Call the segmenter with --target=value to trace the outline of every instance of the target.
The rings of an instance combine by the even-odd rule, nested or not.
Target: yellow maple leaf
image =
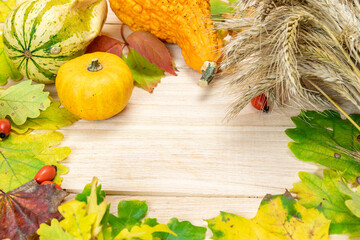
[[[229,240],[233,239],[242,240],[254,240],[258,239],[275,240],[329,240],[329,232],[330,220],[326,219],[324,215],[314,208],[307,209],[294,200],[289,193],[275,196],[268,195],[264,198],[259,208],[257,215],[253,219],[248,219],[231,213],[221,212],[220,215],[207,221],[209,226],[213,233],[213,239],[218,240]]]

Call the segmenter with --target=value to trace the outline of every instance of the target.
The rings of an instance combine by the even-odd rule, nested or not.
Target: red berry
[[[255,97],[251,100],[251,103],[253,107],[259,110],[263,110],[264,112],[268,112],[269,108],[267,104],[267,96],[266,98],[265,94],[261,94]]]
[[[55,187],[60,190],[62,190],[62,188],[57,184],[51,181],[45,181],[40,184],[40,185],[55,184]]]
[[[38,183],[40,184],[45,181],[49,181],[53,180],[56,174],[57,168],[55,165],[45,165],[38,171],[34,178],[37,182]]]
[[[9,135],[11,128],[11,123],[8,119],[4,118],[5,119],[0,119],[0,138],[4,139],[5,138]]]

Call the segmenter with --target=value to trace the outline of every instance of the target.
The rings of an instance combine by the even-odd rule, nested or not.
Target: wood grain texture
[[[130,102],[124,111],[110,119],[102,121],[79,121],[71,126],[65,127],[60,130],[65,137],[61,145],[71,147],[73,153],[63,162],[70,170],[69,174],[64,176],[62,187],[74,193],[81,192],[85,184],[90,183],[93,176],[97,176],[104,189],[110,195],[106,198],[112,205],[111,211],[115,214],[118,201],[135,199],[146,200],[149,206],[148,217],[156,217],[163,224],[173,217],[190,221],[195,225],[206,226],[204,219],[213,218],[223,211],[231,212],[249,218],[254,217],[263,196],[268,193],[281,194],[299,180],[297,176],[298,171],[321,172],[318,166],[297,160],[286,146],[290,140],[283,131],[293,125],[289,117],[299,114],[297,110],[275,109],[267,115],[247,106],[236,119],[229,122],[223,121],[232,99],[224,90],[223,85],[219,82],[203,89],[196,84],[201,75],[187,67],[177,45],[167,45],[179,71],[177,76],[166,75],[154,92],[150,94],[136,87]],[[102,33],[121,40],[120,22],[109,8],[109,14]],[[54,86],[46,86],[53,98],[58,100]],[[332,240],[348,239],[348,236],[331,236]],[[125,26],[125,36],[131,31]],[[209,229],[206,237],[210,240],[211,234]],[[68,201],[75,197],[72,193]]]

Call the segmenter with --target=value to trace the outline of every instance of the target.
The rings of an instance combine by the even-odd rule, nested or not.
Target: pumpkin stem
[[[93,59],[91,63],[88,67],[87,70],[93,72],[97,72],[103,69],[103,67],[100,63],[98,59],[99,58],[94,58],[96,59]]]
[[[216,62],[212,61],[206,61],[203,65],[201,69],[202,73],[203,73],[201,78],[198,83],[199,86],[201,87],[205,87],[209,85],[209,84],[213,79],[216,72],[217,65]]]

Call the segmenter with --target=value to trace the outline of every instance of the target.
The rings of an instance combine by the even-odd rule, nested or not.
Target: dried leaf
[[[56,189],[54,185],[38,185],[35,180],[29,182],[7,193],[0,192],[0,239],[9,238],[13,240],[23,240],[27,239],[27,236],[32,235],[38,229],[40,224],[46,222],[50,219],[54,218],[58,218],[61,216],[57,209],[59,205],[68,194],[65,191]]]
[[[120,58],[122,55],[122,53],[124,45],[125,44],[120,41],[115,39],[107,36],[106,35],[103,35],[96,37],[87,48],[86,53],[101,52],[106,52],[114,54],[119,56]]]
[[[267,195],[261,203],[257,214],[253,219],[247,219],[231,213],[221,212],[220,215],[207,221],[209,227],[213,233],[213,239],[218,240],[226,240],[230,239],[245,240],[261,239],[272,240],[285,240],[289,239],[306,240],[324,240],[329,239],[329,229],[330,221],[325,218],[325,216],[316,209],[306,209],[290,196],[287,192],[285,195],[279,195],[275,196]]]
[[[57,165],[57,175],[53,182],[60,184],[62,179],[59,175],[68,173],[68,169],[63,165],[59,163],[69,155],[71,151],[69,147],[53,147],[61,143],[63,137],[62,133],[54,131],[42,134],[38,134],[18,135],[11,133],[7,139],[3,141],[0,141],[0,189],[6,192],[18,187],[34,178],[35,175],[39,169],[45,165]]]
[[[39,84],[31,85],[32,80],[27,80],[10,87],[5,90],[0,92],[0,118],[4,118],[7,116],[9,116],[15,124],[20,125],[24,124],[27,118],[37,118],[40,114],[40,110],[44,110],[51,105],[50,104],[49,93],[43,91],[45,84]]]
[[[0,78],[0,85],[4,85],[7,84],[9,78],[16,81],[21,80],[23,77],[10,60],[6,54],[3,48],[3,41],[2,37],[3,33],[1,29],[0,30]],[[4,2],[0,0],[0,6]]]
[[[165,44],[161,41],[155,36],[148,32],[142,31],[136,31],[131,33],[127,39],[129,46],[136,50],[142,56],[146,58],[151,63],[156,65],[160,68],[173,75],[176,75],[173,64],[171,56]]]
[[[123,55],[123,60],[127,63],[132,73],[135,83],[135,85],[151,93],[152,93],[154,89],[160,81],[163,76],[164,78],[164,71],[155,65],[150,63],[147,59],[142,56],[134,49],[130,49],[130,51],[126,59]]]
[[[360,133],[348,120],[343,120],[338,112],[332,111],[316,112],[318,111],[302,111],[298,117],[293,117],[292,120],[297,128],[287,129],[286,134],[296,142],[289,143],[289,147],[296,157],[303,161],[309,161],[314,162],[335,170],[342,172],[344,177],[351,181],[355,181],[356,177],[360,175],[360,162],[356,159],[357,153],[360,149],[360,144],[357,140],[357,137]],[[357,122],[360,122],[360,115],[351,115],[352,119]]]
[[[23,125],[17,125],[14,123],[12,123],[12,130],[20,134],[23,134],[29,131],[29,129],[37,129],[56,130],[61,127],[69,125],[80,119],[74,115],[64,108],[60,107],[60,101],[56,101],[51,103],[51,104],[46,110],[42,111],[38,117],[34,118],[28,118]]]
[[[343,193],[339,187],[340,182],[342,181],[339,174],[333,170],[326,169],[323,173],[323,180],[313,174],[300,171],[299,176],[302,182],[294,184],[290,192],[296,193],[300,203],[307,208],[311,208],[318,207],[321,212],[325,215],[325,217],[331,220],[330,231],[331,234],[350,234],[350,238],[360,237],[360,218],[355,215],[346,205],[347,200],[352,199],[348,195]]]

